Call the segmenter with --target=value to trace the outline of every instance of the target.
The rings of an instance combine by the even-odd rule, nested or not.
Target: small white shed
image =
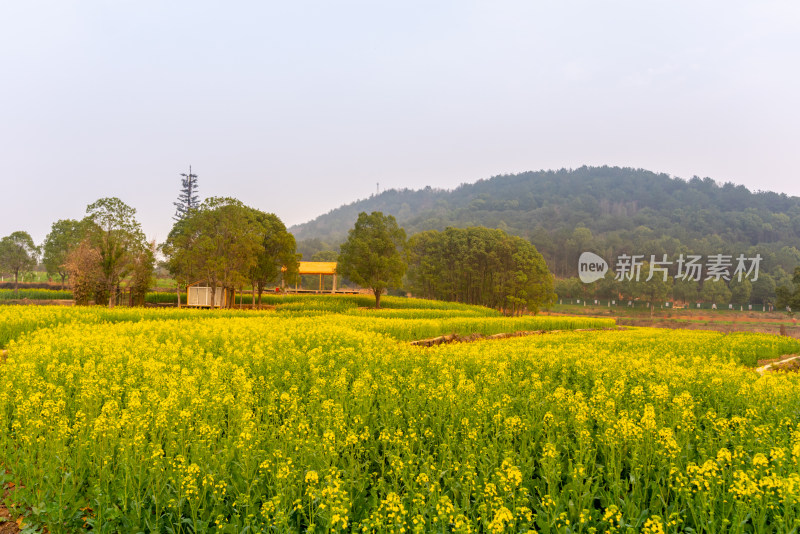
[[[227,300],[227,290],[221,287],[217,286],[214,292],[214,301],[212,304],[212,289],[208,284],[198,282],[187,286],[187,306],[192,307],[218,308],[223,307]]]

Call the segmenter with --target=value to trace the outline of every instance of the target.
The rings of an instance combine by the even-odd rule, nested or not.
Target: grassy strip
[[[67,300],[72,299],[72,292],[68,290],[34,289],[21,289],[17,293],[12,289],[0,289],[0,301],[21,299],[40,300]]]

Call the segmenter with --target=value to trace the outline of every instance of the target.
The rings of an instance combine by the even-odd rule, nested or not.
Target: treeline
[[[592,250],[604,257],[615,257],[621,254],[655,255],[684,253],[701,254],[762,254],[762,272],[770,275],[778,286],[791,284],[791,274],[800,261],[800,198],[769,192],[751,192],[747,188],[728,183],[720,185],[709,178],[684,180],[639,169],[611,167],[583,167],[575,170],[543,171],[497,176],[448,191],[428,188],[416,191],[393,190],[341,207],[310,222],[290,229],[298,240],[298,246],[314,253],[321,245],[334,248],[344,239],[359,211],[378,210],[393,215],[410,234],[431,230],[443,231],[448,227],[484,227],[500,229],[529,240],[543,256],[551,271],[560,279],[577,276],[577,259],[583,251]]]
[[[14,274],[16,291],[20,274],[36,266],[40,258],[51,275],[60,277],[63,285],[68,277],[77,304],[85,304],[92,300],[112,306],[124,290],[128,294],[128,304],[143,304],[146,292],[152,284],[155,261],[155,243],[148,243],[135,216],[135,210],[116,198],[103,198],[87,207],[86,216],[80,220],[66,219],[55,222],[41,247],[36,246],[28,233],[23,231],[14,232],[0,241],[0,269]]]
[[[407,246],[409,265],[408,274],[408,288],[416,295],[424,298],[453,301],[482,305],[514,313],[524,310],[536,312],[542,306],[546,306],[554,302],[553,279],[541,255],[528,241],[499,230],[475,227],[465,229],[449,228],[444,231],[427,231],[416,234],[410,238]]]
[[[726,306],[730,304],[737,306],[746,306],[750,304],[769,307],[776,305],[776,287],[771,277],[759,276],[758,280],[752,282],[744,277],[740,282],[736,277],[728,281],[722,279],[716,280],[712,279],[699,281],[678,279],[670,275],[665,282],[661,276],[654,277],[648,281],[646,272],[639,280],[616,280],[614,272],[610,272],[602,279],[589,285],[576,278],[560,279],[555,282],[555,291],[561,299],[644,301],[656,304],[668,301],[684,304],[704,303]]]
[[[758,306],[767,309],[775,308],[782,309],[788,308],[794,311],[800,310],[800,266],[796,267],[788,284],[777,286],[772,276],[761,273],[756,276],[732,276],[727,280],[723,278],[694,280],[676,276],[674,272],[665,279],[660,274],[649,279],[649,264],[644,262],[639,280],[617,277],[613,271],[609,271],[602,279],[592,283],[583,283],[578,277],[556,280],[555,291],[561,299],[642,301],[656,304],[670,301],[686,305],[698,303],[713,304],[724,306],[732,305],[736,307]]]
[[[297,275],[298,258],[294,238],[277,216],[246,206],[237,200],[228,198],[210,198],[198,205],[184,211],[176,221],[166,242],[159,246],[154,242],[147,242],[135,215],[135,210],[117,198],[103,198],[87,207],[87,216],[81,220],[65,219],[54,222],[41,248],[35,245],[29,234],[19,230],[0,240],[0,271],[14,274],[17,291],[19,275],[35,267],[40,258],[49,274],[69,283],[76,304],[85,305],[91,302],[113,306],[119,302],[131,305],[144,305],[147,291],[153,286],[156,253],[160,251],[166,256],[165,266],[176,279],[177,291],[193,282],[208,282],[212,289],[212,300],[217,286],[229,291],[226,306],[232,306],[233,290],[250,285],[260,299],[265,287],[282,279],[292,282]]]
[[[406,242],[406,235],[393,216],[375,212],[369,214],[362,212],[342,245],[337,270],[363,287],[372,288],[379,308],[381,292],[388,287],[403,287],[418,297],[488,306],[510,315],[526,311],[537,313],[540,307],[554,303],[553,278],[541,256],[531,244],[520,238],[501,231],[482,228],[455,229],[450,227],[444,232],[429,231],[413,235]],[[405,272],[407,280],[401,281]]]
[[[233,307],[234,290],[249,285],[257,296],[259,306],[265,286],[283,280],[292,283],[298,272],[298,258],[295,252],[296,246],[294,238],[276,215],[251,208],[233,198],[209,198],[193,209],[186,210],[175,224],[162,249],[167,258],[166,265],[176,280],[178,288],[197,281],[207,282],[211,289],[211,301],[215,302],[217,288],[222,288],[227,296],[226,307]]]
[[[265,287],[283,281],[292,284],[298,275],[299,259],[295,240],[277,216],[250,207],[233,198],[209,198],[180,212],[165,244],[147,243],[135,215],[135,210],[116,198],[105,198],[89,206],[84,220],[60,220],[54,223],[43,247],[47,268],[69,282],[76,304],[103,303],[113,307],[126,292],[129,305],[144,305],[146,292],[154,282],[155,252],[160,251],[166,257],[163,265],[175,278],[178,303],[182,289],[197,281],[209,285],[212,302],[217,302],[217,291],[223,290],[223,307],[233,307],[235,291],[249,286],[253,292],[252,306],[260,305]],[[554,302],[553,279],[542,257],[528,241],[499,230],[475,228],[423,232],[408,239],[394,217],[374,212],[360,214],[339,253],[331,250],[314,253],[313,260],[338,261],[337,274],[373,292],[377,309],[382,293],[389,289],[409,291],[421,297],[489,306],[508,313],[533,312]],[[40,250],[25,232],[17,232],[0,240],[0,264],[9,265],[19,256],[18,271],[35,267]]]
[[[424,262],[420,253],[410,262],[406,288],[429,297],[477,302],[474,292],[480,291],[482,302],[495,307],[514,307],[513,301],[534,290],[516,288],[514,278],[494,273],[489,282],[472,262],[496,262],[496,266],[515,273],[513,262],[504,258],[512,236],[532,245],[559,281],[556,292],[564,298],[618,296],[643,299],[641,285],[605,287],[603,281],[589,286],[575,284],[580,253],[590,251],[610,260],[623,254],[674,258],[680,254],[761,257],[760,276],[750,287],[724,282],[724,288],[702,282],[669,281],[666,296],[679,301],[718,299],[718,303],[777,303],[781,286],[788,295],[797,290],[792,273],[800,263],[800,198],[767,192],[751,192],[742,186],[720,185],[708,178],[683,180],[638,169],[607,167],[584,167],[574,170],[544,171],[498,176],[451,190],[390,191],[340,208],[288,232],[277,217],[245,206],[233,199],[208,199],[202,206],[197,203],[195,174],[187,174],[174,229],[161,249],[168,258],[167,268],[183,283],[203,280],[215,287],[253,287],[257,292],[280,278],[276,264],[291,265],[289,233],[299,240],[293,253],[313,261],[334,261],[361,211],[390,214],[420,250],[430,247]],[[81,298],[112,302],[124,291],[140,300],[154,260],[155,244],[146,242],[130,208],[117,199],[103,199],[84,220],[58,220],[41,249],[22,231],[0,239],[0,271],[12,274],[16,280],[41,259],[50,274],[78,285]],[[464,235],[479,235],[482,227],[502,232],[501,245],[485,258],[474,250],[461,251],[463,236],[456,228],[472,229]],[[283,236],[274,243],[266,243],[267,235]],[[433,265],[446,267],[449,272],[436,274]],[[513,241],[515,247],[522,251],[521,241]]]

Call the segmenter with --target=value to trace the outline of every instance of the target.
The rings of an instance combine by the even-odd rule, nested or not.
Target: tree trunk
[[[376,309],[380,309],[380,301],[382,290],[380,289],[373,289],[376,301],[375,307]]]
[[[64,290],[65,288],[65,281],[66,275],[64,274],[60,274],[61,280],[61,290]]]
[[[109,299],[108,308],[113,308],[114,306],[115,292],[115,288],[114,284],[111,284],[111,286],[109,289]]]
[[[19,271],[18,269],[14,271],[15,277],[15,283],[14,287],[15,291],[15,296],[18,300],[19,296],[18,287],[18,281]]]
[[[255,296],[256,292],[256,284],[254,283],[252,284],[251,299],[251,309],[256,309],[256,300]]]
[[[181,307],[181,303],[180,286],[176,280],[176,286],[177,306],[179,310]]]

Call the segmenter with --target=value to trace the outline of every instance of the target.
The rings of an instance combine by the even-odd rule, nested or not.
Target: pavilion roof
[[[299,274],[304,275],[332,275],[336,273],[337,262],[323,262],[301,261],[299,263]]]

